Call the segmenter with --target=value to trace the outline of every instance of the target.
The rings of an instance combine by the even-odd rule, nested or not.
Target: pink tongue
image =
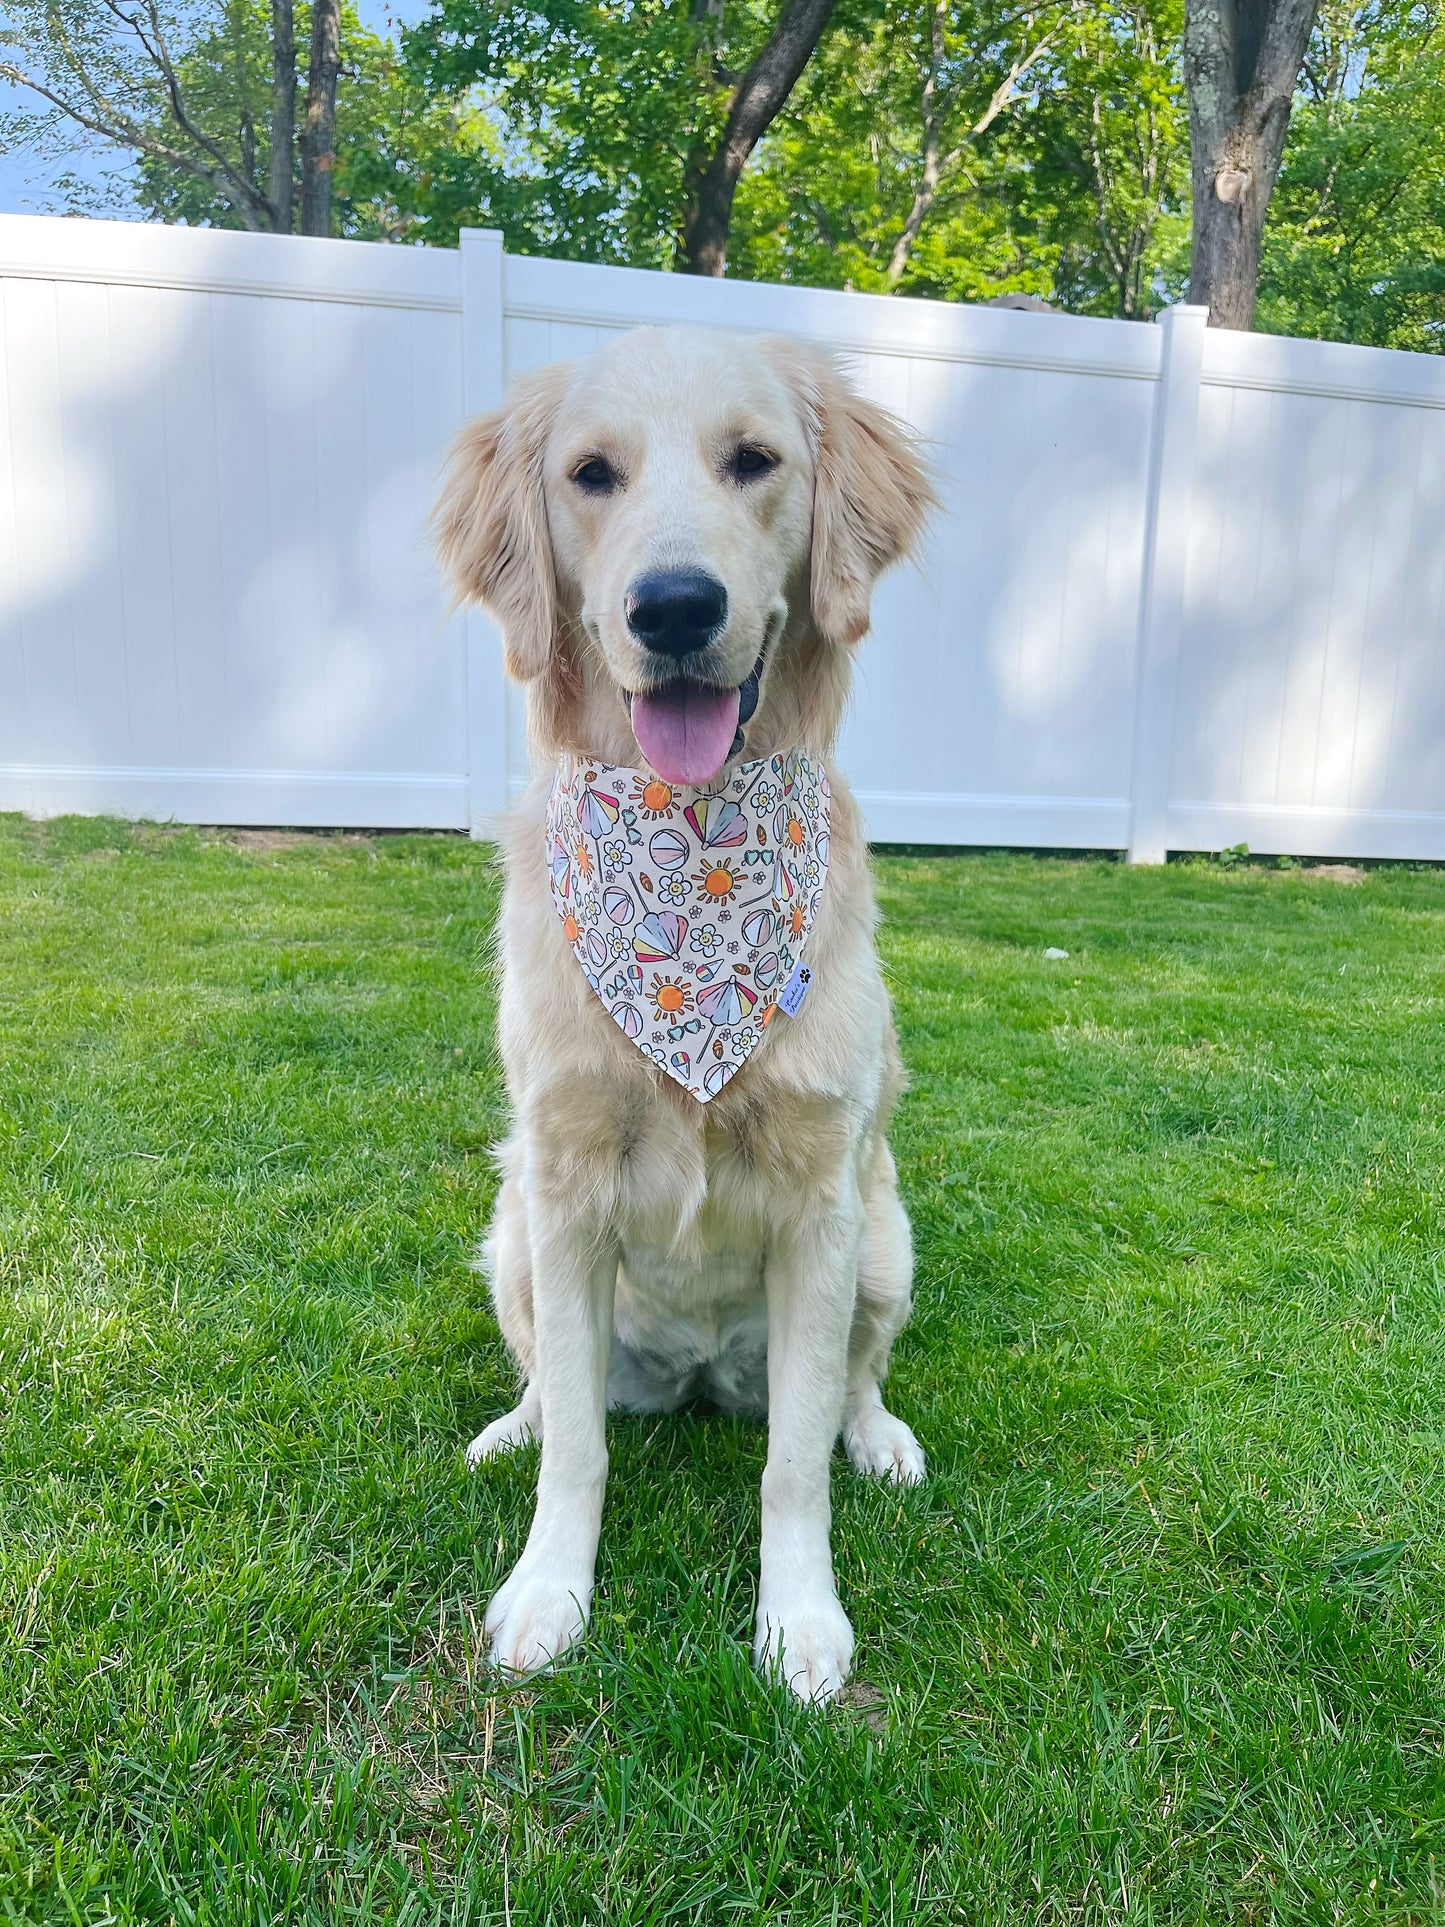
[[[658,775],[667,781],[697,785],[709,782],[724,765],[738,728],[740,693],[737,688],[720,690],[683,682],[662,691],[634,695],[631,706],[631,722],[639,747]]]

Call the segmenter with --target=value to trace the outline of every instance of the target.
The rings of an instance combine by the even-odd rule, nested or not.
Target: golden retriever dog
[[[493,1661],[517,1675],[544,1668],[581,1636],[589,1617],[607,1471],[606,1410],[669,1411],[696,1399],[767,1418],[755,1659],[807,1701],[833,1697],[849,1675],[854,1635],[836,1592],[831,1546],[830,1458],[838,1434],[858,1471],[908,1485],[924,1477],[924,1452],[880,1394],[892,1346],[910,1311],[911,1241],[884,1129],[903,1078],[874,940],[876,917],[860,810],[830,761],[877,576],[911,549],[933,497],[924,469],[901,425],[852,389],[829,355],[789,339],[658,328],[622,335],[585,359],[523,375],[500,411],[468,423],[452,450],[437,518],[440,555],[460,597],[484,604],[502,628],[507,670],[524,685],[536,778],[505,821],[499,1037],[514,1120],[484,1259],[500,1324],[524,1383],[519,1404],[471,1443],[473,1465],[530,1438],[541,1441],[536,1507],[526,1546],[485,1615]],[[718,1089],[689,1090],[609,1012],[549,868],[572,860],[548,839],[556,783],[614,772],[614,793],[633,780],[644,818],[657,798],[713,802],[759,770],[763,805],[798,771],[811,772],[810,811],[826,802],[826,867],[806,941],[805,1001],[735,1029],[746,1058]],[[702,962],[686,962],[697,983],[654,974],[652,997],[709,1064]],[[732,813],[738,866],[768,840],[766,823]],[[627,864],[621,818],[599,861]],[[645,830],[623,811],[647,886]],[[753,1010],[756,998],[742,977],[728,1011]]]

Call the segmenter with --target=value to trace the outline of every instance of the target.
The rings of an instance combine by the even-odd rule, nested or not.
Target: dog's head
[[[839,721],[848,681],[848,649],[866,633],[875,578],[910,548],[933,496],[923,468],[903,428],[849,386],[827,354],[778,337],[738,337],[690,328],[625,334],[579,363],[555,365],[519,379],[505,408],[468,424],[452,452],[437,521],[441,556],[461,596],[484,603],[502,626],[509,672],[529,685],[532,732],[545,752],[568,747],[624,765],[641,757],[667,781],[706,784],[736,755],[828,745]]]

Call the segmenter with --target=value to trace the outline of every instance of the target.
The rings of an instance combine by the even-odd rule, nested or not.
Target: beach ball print
[[[643,918],[635,932],[633,942],[634,954],[641,963],[659,962],[675,958],[680,954],[687,930],[686,919],[674,912],[653,912]]]
[[[616,925],[625,926],[632,922],[636,913],[636,907],[628,890],[615,886],[605,889],[603,897],[603,907],[610,920]]]
[[[767,952],[759,958],[754,968],[754,980],[759,989],[766,990],[776,982],[780,969],[780,961],[777,952]]]
[[[756,993],[733,978],[699,992],[696,1002],[699,1013],[718,1026],[729,1026],[740,1022],[757,1002]]]
[[[628,1038],[635,1040],[640,1036],[643,1026],[642,1015],[635,1005],[626,1002],[615,1005],[612,1009],[613,1017]]]
[[[761,948],[771,940],[775,927],[775,920],[768,908],[760,908],[752,911],[744,918],[741,926],[743,939],[750,947]]]
[[[585,942],[586,954],[594,969],[600,971],[606,968],[610,960],[609,946],[598,930],[593,929],[588,932]]]
[[[660,830],[651,837],[648,847],[650,858],[663,871],[675,869],[687,861],[690,851],[688,839],[679,832],[671,830]]]

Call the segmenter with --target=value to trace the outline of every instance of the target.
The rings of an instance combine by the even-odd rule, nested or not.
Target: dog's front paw
[[[754,1651],[756,1663],[763,1672],[778,1673],[793,1693],[806,1702],[826,1702],[840,1693],[850,1671],[854,1642],[851,1624],[836,1598],[826,1594],[814,1599],[802,1598],[786,1606],[773,1604],[759,1606]]]
[[[475,1469],[487,1460],[540,1438],[540,1413],[534,1414],[525,1400],[512,1411],[488,1424],[466,1447],[466,1461],[469,1469]]]
[[[845,1449],[854,1467],[863,1475],[887,1480],[895,1484],[912,1486],[922,1482],[926,1473],[926,1457],[910,1427],[885,1409],[879,1408],[846,1423],[844,1430]]]
[[[525,1554],[487,1608],[485,1627],[492,1663],[500,1670],[520,1677],[545,1670],[583,1634],[590,1614],[591,1584],[577,1575],[554,1573],[541,1565],[528,1563]]]

